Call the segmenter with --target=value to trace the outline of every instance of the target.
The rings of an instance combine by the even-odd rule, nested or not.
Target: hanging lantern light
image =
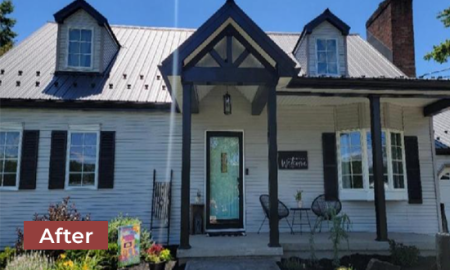
[[[223,97],[224,113],[226,115],[231,115],[232,111],[231,97],[228,93],[228,89],[227,92]]]

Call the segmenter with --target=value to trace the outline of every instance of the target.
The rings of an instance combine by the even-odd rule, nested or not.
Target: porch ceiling
[[[229,86],[230,89],[235,89],[239,91],[249,102],[253,102],[255,96],[258,89],[258,86]],[[214,91],[214,88],[219,87],[221,86],[207,85],[198,85],[194,88],[196,88],[198,99],[200,102],[212,91]]]

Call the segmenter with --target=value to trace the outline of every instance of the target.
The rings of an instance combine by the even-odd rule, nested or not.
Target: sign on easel
[[[133,225],[127,226],[119,227],[119,235],[118,240],[119,252],[118,263],[119,267],[124,267],[134,265],[140,263],[140,225]]]

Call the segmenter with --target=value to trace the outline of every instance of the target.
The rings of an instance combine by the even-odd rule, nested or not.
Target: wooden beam
[[[450,109],[450,99],[444,99],[437,101],[424,107],[423,112],[424,116],[429,117],[429,116],[433,116]]]
[[[254,98],[252,102],[252,115],[260,115],[262,112],[267,103],[269,89],[267,86],[263,85],[262,85],[258,87],[258,88]]]
[[[258,85],[272,82],[274,79],[273,73],[265,69],[261,68],[236,68],[232,67],[218,68],[214,68],[192,67],[185,71],[182,76],[182,80],[185,82],[190,83],[201,85],[212,85],[210,84],[218,85],[223,84],[227,85],[231,84],[236,85]]]
[[[386,207],[384,181],[384,175],[382,145],[381,111],[380,98],[379,96],[369,96],[370,104],[371,126],[372,149],[373,163],[374,192],[375,194],[376,223],[377,231],[377,241],[388,241]]]
[[[278,206],[278,170],[277,157],[278,153],[277,146],[277,110],[276,89],[275,85],[270,85],[272,86],[268,86],[268,108],[267,112],[268,128],[268,157],[269,163],[268,167],[269,177],[269,195],[270,213],[269,211],[270,238],[269,247],[280,247],[279,238],[279,229]]]
[[[182,166],[181,199],[181,221],[180,244],[179,249],[190,249],[189,238],[190,207],[190,184],[191,150],[191,101],[193,89],[193,84],[183,84],[183,105],[182,128]]]

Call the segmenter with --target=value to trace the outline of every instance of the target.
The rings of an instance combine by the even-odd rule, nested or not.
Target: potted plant
[[[172,259],[172,257],[169,250],[158,244],[154,244],[146,251],[146,255],[145,258],[148,263],[150,270],[164,270],[165,268],[166,263]]]
[[[296,202],[297,200],[298,208],[302,208],[302,195],[303,191],[302,190],[298,190],[295,196]]]

